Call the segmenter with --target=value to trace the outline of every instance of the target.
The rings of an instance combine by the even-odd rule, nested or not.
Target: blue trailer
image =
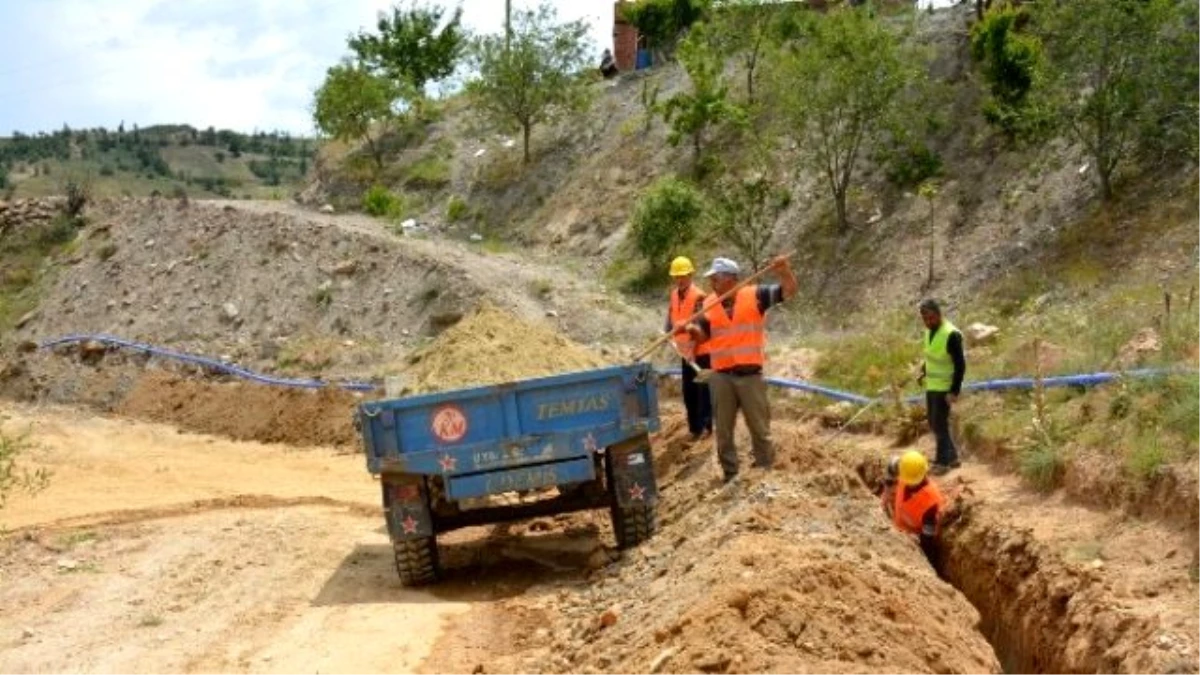
[[[364,401],[356,411],[370,473],[380,476],[384,509],[399,576],[405,585],[429,584],[438,578],[437,534],[459,528],[597,508],[609,508],[617,543],[627,549],[649,538],[657,528],[657,492],[649,434],[659,428],[657,385],[651,365],[639,363],[488,386],[388,400]],[[498,505],[492,496],[506,493],[535,494],[542,498]]]

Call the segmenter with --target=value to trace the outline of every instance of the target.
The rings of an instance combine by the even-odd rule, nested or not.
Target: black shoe
[[[722,482],[727,485],[736,480],[739,474],[736,473],[726,473],[723,477]]]
[[[930,473],[936,476],[942,476],[957,467],[955,465],[935,464],[929,470]]]

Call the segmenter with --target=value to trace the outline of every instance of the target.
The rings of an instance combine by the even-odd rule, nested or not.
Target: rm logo
[[[452,405],[446,405],[435,410],[432,417],[431,430],[435,437],[444,443],[453,443],[459,441],[466,435],[468,428],[467,418],[459,407]]]

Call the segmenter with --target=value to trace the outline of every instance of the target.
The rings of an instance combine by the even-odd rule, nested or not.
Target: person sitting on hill
[[[602,75],[607,79],[616,76],[619,72],[618,68],[611,52],[609,49],[605,49],[603,52],[599,69]]]

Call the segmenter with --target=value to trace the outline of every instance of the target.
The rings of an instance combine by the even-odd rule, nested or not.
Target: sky
[[[395,4],[390,0],[5,0],[0,1],[0,23],[5,37],[0,42],[0,136],[60,129],[64,124],[76,128],[182,123],[194,126],[313,134],[309,109],[312,95],[327,69],[348,52],[346,37],[362,28],[374,28],[377,13]],[[612,0],[549,0],[558,10],[560,19],[584,19],[589,23],[596,53],[611,43]],[[465,23],[475,32],[497,33],[503,30],[504,0],[427,0],[451,7],[462,5]],[[514,11],[535,6],[535,0],[512,0]]]

